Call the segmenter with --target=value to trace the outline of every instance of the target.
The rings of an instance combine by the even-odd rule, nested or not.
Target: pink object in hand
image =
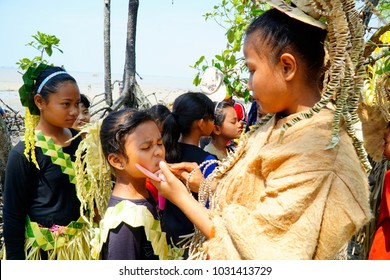
[[[135,165],[140,171],[151,179],[157,181],[162,181],[166,182],[166,180],[165,176],[161,173],[160,174],[160,170],[155,173],[153,173],[147,169],[140,165],[136,163]],[[166,198],[164,197],[159,194],[158,195],[158,204],[160,209],[163,210],[165,207]]]
[[[166,198],[162,196],[159,194],[158,195],[158,202],[159,208],[160,210],[164,210],[165,206]]]
[[[155,173],[153,173],[147,169],[137,163],[134,165],[144,174],[151,179],[155,181],[162,181],[166,182],[166,180],[165,176],[158,171]]]

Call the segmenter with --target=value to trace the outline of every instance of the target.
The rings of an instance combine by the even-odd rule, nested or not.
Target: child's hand
[[[204,178],[202,173],[198,167],[198,164],[194,162],[180,162],[182,163],[169,164],[169,168],[175,176],[185,182],[189,179],[189,175],[193,170],[197,170],[191,175],[191,177],[189,181],[189,187],[192,191],[198,193],[200,184]]]

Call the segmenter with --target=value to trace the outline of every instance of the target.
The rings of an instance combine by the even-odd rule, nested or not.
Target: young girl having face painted
[[[167,258],[166,251],[167,246],[165,236],[161,234],[156,202],[146,187],[146,176],[135,166],[138,164],[152,172],[159,170],[159,162],[165,159],[165,151],[161,135],[155,121],[147,112],[127,109],[111,113],[103,120],[100,132],[100,138],[104,155],[115,172],[115,184],[108,203],[108,209],[99,225],[102,232],[103,252],[103,259],[114,260],[134,260]],[[156,239],[156,230],[159,238]],[[158,227],[153,226],[157,223]]]

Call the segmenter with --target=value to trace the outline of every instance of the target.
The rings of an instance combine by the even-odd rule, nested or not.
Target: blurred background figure
[[[162,132],[164,122],[167,117],[171,112],[165,105],[161,104],[155,104],[157,105],[153,105],[150,109],[149,107],[148,112],[152,117],[155,121],[160,131],[161,134]]]
[[[78,131],[80,131],[82,127],[86,124],[90,122],[91,116],[89,111],[90,103],[89,99],[84,94],[80,94],[79,113],[79,114],[75,122],[74,123],[72,128],[73,128]]]
[[[0,105],[0,114],[2,118],[5,118],[6,116],[6,114],[2,107]]]
[[[229,150],[231,153],[232,151],[228,149],[227,143],[232,140],[240,137],[243,128],[241,123],[242,122],[238,121],[237,114],[233,107],[228,101],[217,102],[215,109],[214,127],[213,131],[211,135],[211,142],[205,146],[204,150],[216,156],[220,160],[227,158]]]

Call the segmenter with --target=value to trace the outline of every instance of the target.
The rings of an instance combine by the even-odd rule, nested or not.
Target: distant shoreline
[[[172,104],[176,98],[178,96],[188,91],[196,91],[198,90],[192,83],[191,79],[183,78],[180,81],[180,78],[150,76],[142,78],[144,79],[138,81],[140,87],[144,94],[152,104],[161,103],[168,104]],[[24,109],[20,103],[18,91],[22,84],[22,77],[17,68],[4,68],[0,67],[0,99],[9,106],[15,110],[20,111],[24,113]],[[98,73],[77,72],[73,73],[69,72],[76,80],[80,89],[80,92],[87,95],[91,100],[96,96],[104,92],[104,79],[103,74]],[[119,96],[119,92],[118,83],[115,83],[113,90],[113,97],[115,101]],[[188,87],[184,86],[177,86],[181,84],[186,85],[186,80],[189,82]],[[0,101],[0,106],[4,106]],[[115,81],[114,77],[112,80]]]
[[[168,88],[176,89],[177,88],[196,88],[193,84],[193,77],[182,77],[147,75],[137,76],[137,82],[141,87],[145,86],[149,87]],[[15,68],[5,67],[0,67],[0,91],[9,89],[11,90],[15,90],[19,87],[22,80],[22,76],[19,69]],[[80,87],[85,86],[92,84],[104,86],[104,73],[100,72],[86,72],[68,71],[77,81]],[[117,80],[122,80],[122,74],[115,73],[111,75],[112,84]],[[7,84],[13,87],[7,88],[3,87]],[[13,88],[16,84],[17,88]]]

